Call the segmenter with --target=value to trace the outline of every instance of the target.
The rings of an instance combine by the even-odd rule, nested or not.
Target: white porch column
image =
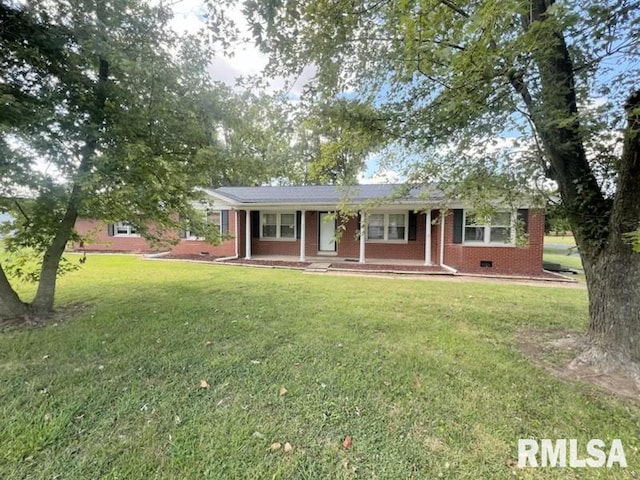
[[[245,210],[246,217],[245,218],[245,259],[251,259],[251,242],[252,238],[251,225],[251,211]]]
[[[305,261],[306,231],[306,211],[302,209],[301,214],[301,222],[300,226],[301,230],[300,235],[300,261],[303,262]]]
[[[360,232],[359,255],[359,263],[364,264],[365,262],[365,245],[366,241],[365,226],[366,225],[365,212],[361,211],[360,214],[360,226],[359,224]]]
[[[439,263],[440,265],[444,265],[444,252],[445,230],[445,216],[443,211],[441,209],[440,214],[440,242]]]
[[[431,247],[431,229],[432,225],[431,224],[432,220],[431,215],[431,208],[426,213],[425,239],[425,266],[432,266]]]
[[[239,256],[239,230],[240,232],[239,225],[239,214],[237,209],[234,209],[234,222],[235,242],[234,240],[235,246],[235,257],[238,258]]]

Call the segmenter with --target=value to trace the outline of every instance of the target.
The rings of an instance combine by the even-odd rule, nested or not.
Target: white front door
[[[336,233],[336,222],[333,215],[325,212],[319,214],[320,229],[319,240],[319,252],[336,252],[336,247],[335,237]]]

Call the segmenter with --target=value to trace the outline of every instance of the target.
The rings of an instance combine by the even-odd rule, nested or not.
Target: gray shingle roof
[[[221,187],[212,191],[239,203],[254,204],[337,204],[342,202],[357,203],[387,199],[391,200],[395,198],[400,202],[419,203],[442,200],[443,194],[434,187],[415,188],[410,190],[409,194],[398,199],[399,194],[403,186],[394,184],[370,184],[366,185],[342,186],[270,186],[248,187]]]

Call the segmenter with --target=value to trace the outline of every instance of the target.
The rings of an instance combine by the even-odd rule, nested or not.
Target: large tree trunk
[[[582,356],[581,360],[596,362],[606,367],[609,359],[616,363],[634,363],[640,372],[640,253],[634,252],[630,240],[625,236],[640,228],[640,90],[631,95],[625,106],[628,124],[625,133],[623,149],[619,164],[617,188],[613,202],[609,223],[607,243],[597,255],[590,255],[590,250],[586,250],[583,259],[589,294],[590,323],[588,332],[592,344],[591,349]]]
[[[23,317],[29,312],[29,306],[20,300],[18,296],[11,286],[2,267],[0,265],[0,320],[12,318]]]
[[[540,92],[535,102],[528,88],[517,74],[512,74],[509,79],[513,87],[521,96],[528,110],[549,161],[548,176],[557,182],[563,205],[571,222],[578,246],[581,252],[586,275],[589,298],[589,347],[574,363],[589,363],[604,370],[630,367],[636,373],[640,372],[640,254],[634,253],[625,236],[640,227],[640,93],[636,92],[625,105],[628,119],[622,156],[619,161],[615,195],[612,200],[604,195],[593,172],[584,147],[584,133],[580,126],[574,75],[574,65],[562,31],[557,31],[549,38],[550,42],[532,53],[540,74]],[[530,12],[522,19],[524,28],[529,29],[534,22],[544,23],[548,20],[547,11],[553,0],[532,0]]]
[[[75,224],[78,215],[77,208],[81,191],[77,184],[72,191],[65,216],[59,226],[55,236],[51,244],[44,254],[37,291],[31,307],[37,312],[42,313],[50,312],[53,310],[57,276],[59,264]]]
[[[640,255],[632,251],[630,245],[624,244],[607,246],[594,260],[585,256],[583,260],[589,295],[589,324],[588,328],[589,348],[578,358],[577,362],[594,364],[603,370],[613,370],[630,363],[640,364]]]

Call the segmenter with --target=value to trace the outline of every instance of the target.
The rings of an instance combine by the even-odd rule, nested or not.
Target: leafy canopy
[[[406,152],[420,152],[420,158],[411,171],[419,177],[452,179],[451,186],[481,161],[489,173],[502,175],[505,180],[529,186],[535,178],[544,187],[543,178],[555,179],[556,173],[541,145],[541,131],[575,124],[576,119],[564,110],[565,103],[554,101],[555,94],[570,96],[570,91],[545,92],[545,63],[562,61],[556,56],[558,42],[566,41],[573,73],[580,133],[602,191],[611,195],[615,178],[620,138],[617,132],[624,127],[623,102],[638,77],[640,9],[635,1],[545,2],[542,21],[534,16],[536,2],[517,0],[407,0],[399,2],[327,0],[243,2],[257,44],[270,56],[269,74],[288,75],[311,63],[317,70],[316,83],[308,87],[310,91],[325,97],[349,89],[386,111],[387,127],[398,141],[399,157],[415,159]],[[491,149],[491,142],[505,136],[510,138],[507,149]]]

